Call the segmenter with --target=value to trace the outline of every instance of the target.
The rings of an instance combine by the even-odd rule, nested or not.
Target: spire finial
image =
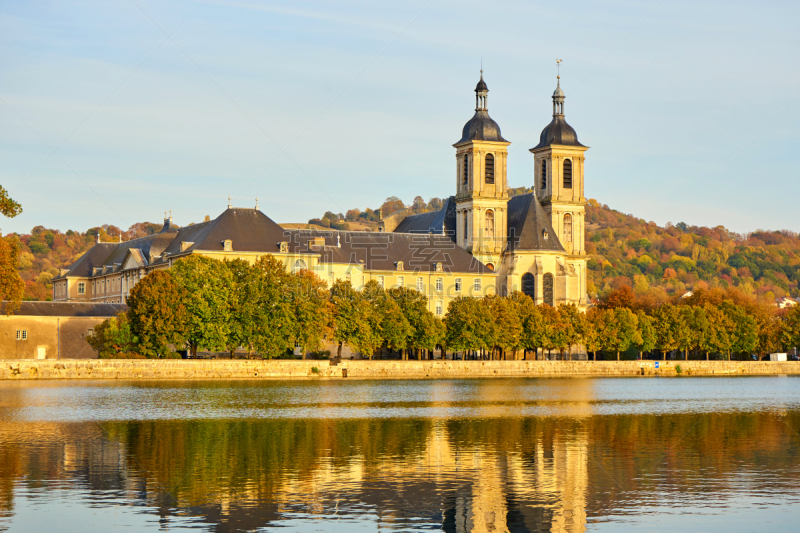
[[[231,197],[229,194],[228,199],[228,209],[231,209],[232,208],[231,201]]]
[[[167,210],[165,210],[164,213],[164,220],[168,219],[167,218]]]
[[[258,210],[259,208],[259,201],[257,196],[255,199],[256,203],[255,204],[255,209]]]
[[[481,68],[480,70],[481,80],[483,76],[482,59],[482,56],[481,58]]]
[[[172,211],[170,208],[169,213],[169,219],[171,225],[172,222]]]
[[[564,60],[560,59],[556,59],[557,67],[557,79],[560,80],[560,67],[560,63]],[[559,85],[560,83],[560,81],[559,80]]]

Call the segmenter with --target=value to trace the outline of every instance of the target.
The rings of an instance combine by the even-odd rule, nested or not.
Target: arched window
[[[541,163],[541,188],[544,189],[547,187],[547,164],[546,160],[543,159]]]
[[[552,273],[548,273],[543,275],[543,297],[544,303],[554,308],[554,278]]]
[[[297,273],[298,272],[307,268],[307,266],[304,260],[300,259],[298,259],[294,264],[293,272]]]
[[[495,269],[494,264],[490,263],[487,263],[486,266],[489,271],[494,272]]]
[[[566,159],[563,164],[563,187],[567,189],[572,189],[572,167],[571,160]]]
[[[485,184],[494,184],[494,158],[492,154],[487,154],[485,161]]]
[[[494,240],[494,214],[492,210],[487,210],[485,216],[485,226],[484,235],[485,239],[490,240]]]
[[[468,233],[468,215],[467,211],[464,211],[463,214],[464,218],[463,225],[463,229],[464,241],[467,242],[469,238]]]
[[[469,177],[469,159],[468,155],[465,154],[463,160],[463,167],[462,171],[463,175],[463,184],[465,187],[468,185]]]
[[[522,292],[530,297],[535,301],[536,296],[535,291],[536,287],[535,284],[535,278],[533,274],[529,273],[525,273],[521,278],[522,286],[521,285]]]
[[[563,238],[564,242],[572,242],[572,218],[570,214],[565,214],[563,221]]]

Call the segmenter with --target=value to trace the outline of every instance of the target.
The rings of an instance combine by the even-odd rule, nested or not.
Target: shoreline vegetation
[[[367,359],[387,351],[398,360],[432,360],[438,350],[441,359],[505,360],[573,360],[575,351],[584,347],[593,361],[657,358],[666,361],[668,355],[684,360],[762,360],[769,354],[795,347],[800,339],[800,307],[779,309],[733,288],[700,289],[690,295],[659,303],[639,295],[626,285],[611,291],[584,313],[573,305],[536,305],[530,297],[517,291],[508,296],[458,297],[451,301],[443,318],[429,311],[427,296],[407,287],[385,288],[373,280],[357,291],[345,280],[336,280],[331,286],[306,269],[290,274],[283,263],[268,255],[251,264],[243,260],[223,261],[196,256],[178,260],[171,269],[152,272],[133,288],[128,299],[128,311],[98,325],[87,340],[103,359],[197,357],[198,350],[229,353],[233,358],[244,349],[246,358],[295,359],[294,350],[299,348],[304,358],[341,360],[344,344]],[[337,347],[335,355],[324,351],[324,345]]]

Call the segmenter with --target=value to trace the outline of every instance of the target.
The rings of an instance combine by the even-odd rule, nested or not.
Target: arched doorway
[[[552,274],[548,273],[543,275],[543,297],[544,303],[554,308],[554,277]]]

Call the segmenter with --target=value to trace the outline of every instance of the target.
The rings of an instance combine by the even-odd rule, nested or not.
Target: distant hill
[[[736,286],[746,293],[771,302],[777,297],[800,295],[800,239],[795,232],[759,230],[749,234],[732,233],[722,226],[712,228],[691,226],[681,223],[664,227],[612,209],[591,199],[586,213],[586,251],[590,254],[588,290],[591,296],[598,297],[622,285],[629,285],[638,293],[659,301],[695,288]],[[11,234],[6,236],[18,241],[21,248],[20,273],[26,285],[25,299],[48,300],[52,293],[50,280],[92,246],[99,236],[101,241],[126,240],[151,234],[161,230],[162,224],[144,222],[135,224],[125,232],[109,224],[82,232],[53,230],[38,226],[26,235]],[[433,198],[427,202],[417,196],[409,206],[391,196],[379,208],[351,209],[345,214],[328,213],[307,223],[283,224],[295,228],[326,228],[374,231],[381,217],[406,208],[418,213],[441,209],[443,199]],[[509,189],[511,195],[527,193],[529,188]]]

